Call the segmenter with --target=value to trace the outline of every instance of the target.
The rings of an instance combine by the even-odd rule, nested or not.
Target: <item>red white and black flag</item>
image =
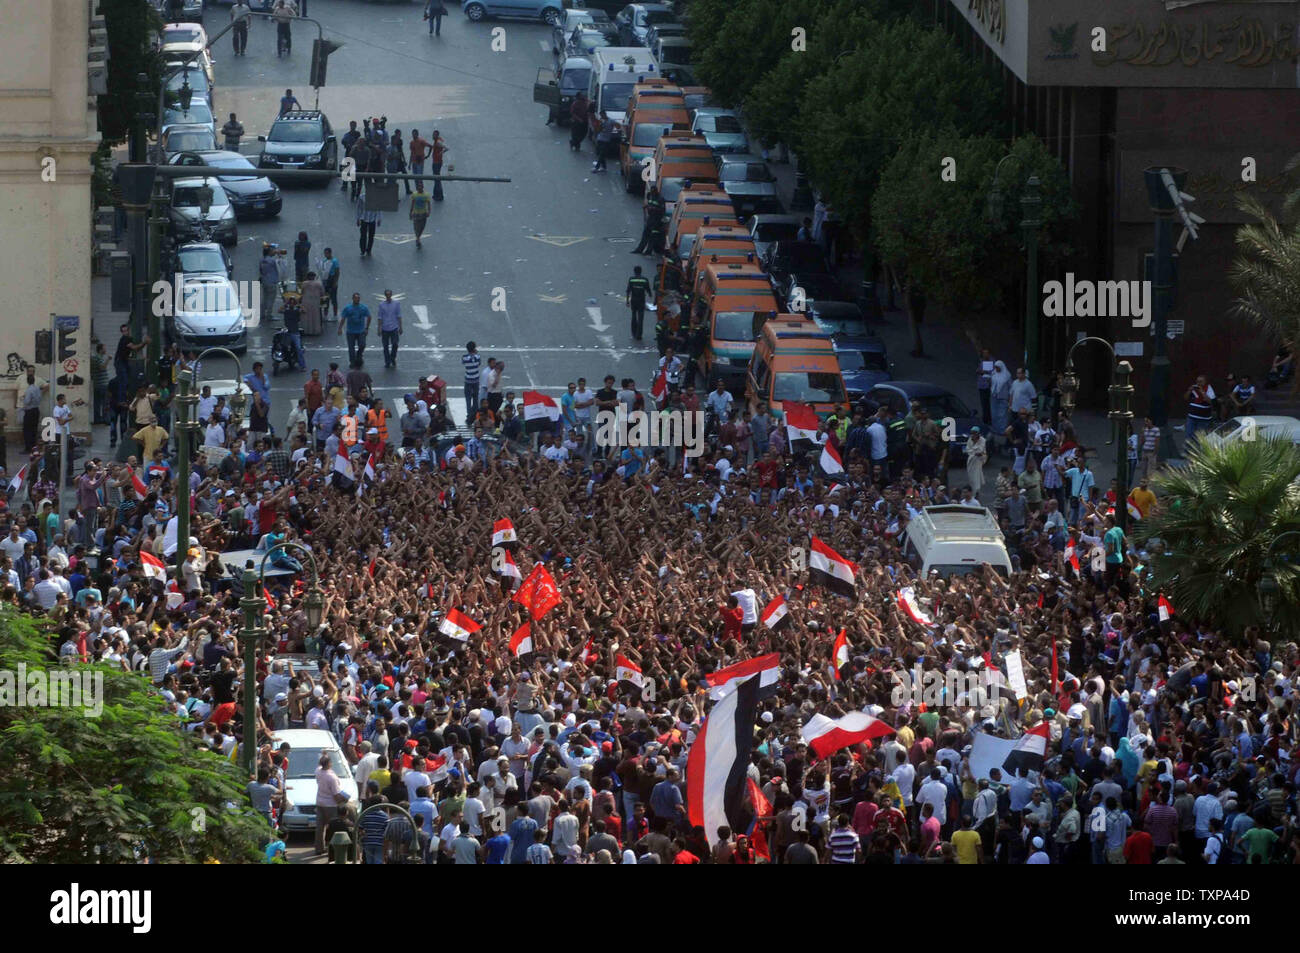
[[[622,653],[618,653],[615,660],[616,670],[616,680],[621,687],[624,683],[642,693],[644,687],[644,678],[640,667],[625,657]]]
[[[752,810],[746,805],[747,769],[750,762],[761,686],[759,676],[755,674],[743,679],[716,704],[708,715],[689,753],[686,776],[688,813],[692,825],[702,826],[711,845],[717,842],[719,828],[725,826],[734,831],[747,831],[753,817]]]
[[[815,537],[812,537],[809,559],[810,581],[822,584],[833,591],[852,598],[856,595],[855,575],[857,567],[854,563],[846,559]]]
[[[512,521],[507,518],[496,520],[493,526],[492,548],[503,548],[509,551],[516,551],[518,547],[518,539]]]
[[[842,679],[842,669],[850,663],[850,646],[847,639],[845,627],[841,629],[835,640],[832,650],[832,665],[836,681]]]
[[[503,587],[508,590],[515,590],[519,588],[522,582],[522,576],[509,551],[504,549],[498,562],[494,556],[494,570],[501,576]]]
[[[1158,597],[1157,604],[1158,618],[1160,622],[1166,622],[1176,613],[1171,604],[1166,598],[1162,592]]]
[[[894,733],[894,728],[862,711],[854,711],[836,720],[820,713],[815,714],[802,729],[802,738],[819,758],[823,759],[842,748]]]
[[[782,406],[785,417],[789,447],[792,453],[806,452],[816,445],[818,432],[820,428],[820,421],[815,411],[808,405],[791,401],[785,401]]]
[[[140,477],[132,467],[129,471],[134,491],[138,500],[144,500],[147,496],[149,492],[147,485]]]
[[[822,447],[819,464],[823,473],[829,476],[844,473],[844,468],[840,454],[828,440]]]
[[[552,430],[560,418],[560,409],[555,400],[537,391],[526,390],[523,394],[524,428],[526,433],[548,432]]]
[[[768,603],[762,612],[760,618],[764,626],[774,632],[788,627],[791,621],[784,596],[778,595]]]
[[[466,642],[469,636],[481,628],[479,624],[454,608],[449,610],[439,626],[439,631],[442,635],[462,643]]]
[[[509,648],[512,654],[517,658],[521,658],[533,652],[534,648],[530,622],[525,622],[515,632],[510,639]]]
[[[900,590],[897,595],[897,606],[913,621],[922,626],[929,627],[934,624],[933,619],[922,609],[916,596],[914,588],[909,586]]]
[[[356,494],[359,499],[362,495],[364,490],[374,482],[376,477],[375,462],[375,457],[372,452],[368,457],[362,472],[360,480],[357,483]]]
[[[339,451],[334,460],[333,471],[336,488],[347,491],[353,490],[355,486],[355,478],[350,458],[345,444],[340,440]]]
[[[761,699],[776,694],[780,676],[780,653],[770,653],[762,656],[737,663],[706,675],[706,681],[710,687],[709,696],[715,700],[719,700],[739,686],[740,682],[753,676],[758,678],[758,698]]]
[[[26,480],[30,464],[25,464],[14,476],[10,481],[8,487],[10,496],[17,494],[22,488]]]
[[[1013,777],[1022,769],[1029,771],[1041,771],[1044,765],[1046,750],[1049,737],[1049,724],[1044,721],[1026,731],[1016,742],[1015,746],[1007,756],[1003,764],[1003,769]]]

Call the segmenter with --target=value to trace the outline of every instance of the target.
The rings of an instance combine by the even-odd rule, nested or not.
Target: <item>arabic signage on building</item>
[[[1144,169],[1154,166],[1177,166],[1188,169],[1189,175],[1184,191],[1196,199],[1191,209],[1212,224],[1238,224],[1252,220],[1237,207],[1237,196],[1244,194],[1253,194],[1276,212],[1287,194],[1300,188],[1300,170],[1286,171],[1285,167],[1291,157],[1291,152],[1255,153],[1254,182],[1243,181],[1242,150],[1221,150],[1176,148],[1172,150],[1123,149],[1120,154],[1120,175],[1119,220],[1125,222],[1151,223],[1152,219],[1143,174]]]
[[[973,30],[1022,81],[1027,80],[1027,58],[1031,0],[949,0],[954,9],[962,15]],[[1034,6],[1048,0],[1032,0]]]

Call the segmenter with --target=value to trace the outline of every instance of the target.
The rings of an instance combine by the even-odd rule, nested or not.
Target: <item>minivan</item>
[[[759,404],[765,401],[773,411],[780,411],[788,400],[809,406],[822,418],[848,406],[847,394],[831,337],[805,318],[787,314],[777,316],[765,322],[755,346],[746,377],[746,401],[751,412],[756,412]]]

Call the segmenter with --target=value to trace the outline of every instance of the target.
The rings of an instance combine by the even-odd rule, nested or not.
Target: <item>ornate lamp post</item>
[[[1060,382],[1063,408],[1068,412],[1074,411],[1080,381],[1073,365],[1073,352],[1081,345],[1091,342],[1103,344],[1110,353],[1113,362],[1111,383],[1108,389],[1110,400],[1109,417],[1114,425],[1110,443],[1116,446],[1117,499],[1115,506],[1116,525],[1126,532],[1128,519],[1127,504],[1128,484],[1127,461],[1128,438],[1133,415],[1131,407],[1134,390],[1130,382],[1133,370],[1128,361],[1117,360],[1112,344],[1102,338],[1088,337],[1080,340],[1068,351],[1065,371]]]

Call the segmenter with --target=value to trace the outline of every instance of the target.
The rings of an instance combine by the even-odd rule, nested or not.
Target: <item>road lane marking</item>
[[[535,234],[531,234],[525,237],[553,246],[563,248],[588,240],[590,236],[566,236]]]

